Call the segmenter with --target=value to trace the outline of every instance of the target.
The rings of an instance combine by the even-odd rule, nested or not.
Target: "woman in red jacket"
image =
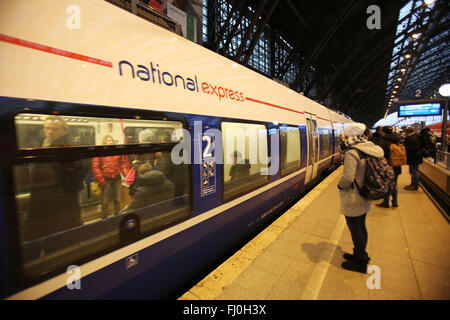
[[[117,215],[120,210],[120,195],[121,179],[120,172],[122,172],[123,176],[127,176],[128,172],[127,164],[124,156],[120,155],[114,155],[116,156],[98,157],[92,158],[92,168],[95,179],[102,188],[102,204],[101,208],[102,212],[102,220],[108,217],[108,205],[111,200],[114,202],[114,214]],[[106,135],[103,140],[103,144],[110,145],[115,144],[114,140],[110,135]]]

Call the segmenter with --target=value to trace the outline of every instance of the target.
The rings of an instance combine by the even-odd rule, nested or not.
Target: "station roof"
[[[217,40],[218,52],[248,66],[253,67],[248,61],[256,45],[254,38],[261,38],[263,32],[268,39],[274,34],[281,35],[287,44],[288,55],[273,54],[277,65],[264,72],[267,76],[284,81],[293,89],[331,108],[342,112],[355,120],[371,125],[390,112],[395,111],[396,104],[390,98],[411,99],[416,89],[420,89],[423,97],[428,97],[434,93],[439,84],[448,80],[450,61],[448,41],[450,16],[448,2],[443,0],[437,1],[429,5],[422,0],[331,0],[309,1],[279,0],[229,0],[228,14],[219,18],[219,24],[230,26],[226,31],[219,32],[221,39]],[[227,40],[237,36],[244,45],[237,45],[234,51],[225,46]],[[380,28],[369,28],[376,20],[373,5],[380,9]],[[239,23],[243,15],[248,18],[247,28],[232,28]],[[287,81],[285,75],[291,67],[291,78]],[[421,35],[417,38],[411,38],[416,33]],[[404,58],[407,53],[411,54],[411,58]],[[284,69],[279,66],[289,66]]]

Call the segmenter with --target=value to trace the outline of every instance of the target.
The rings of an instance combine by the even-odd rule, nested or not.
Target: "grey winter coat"
[[[344,169],[343,174],[338,184],[340,191],[341,207],[341,211],[345,216],[352,217],[360,216],[368,212],[371,206],[371,201],[360,196],[356,187],[354,184],[355,178],[359,187],[363,187],[366,169],[366,159],[360,159],[357,151],[350,148],[355,148],[370,156],[375,157],[380,159],[384,157],[384,152],[382,148],[369,141],[354,144],[346,151],[344,161]]]
[[[175,189],[174,185],[171,181],[166,179],[164,175],[161,171],[152,170],[145,173],[141,176],[137,178],[137,186],[133,201],[129,205],[127,210],[131,210],[140,208],[148,206],[158,202],[168,200],[173,198]]]

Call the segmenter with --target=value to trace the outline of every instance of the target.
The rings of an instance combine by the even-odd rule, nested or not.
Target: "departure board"
[[[404,104],[399,105],[398,113],[398,117],[406,117],[421,116],[425,116],[440,115],[441,113],[441,104],[439,103],[423,103],[419,104]]]

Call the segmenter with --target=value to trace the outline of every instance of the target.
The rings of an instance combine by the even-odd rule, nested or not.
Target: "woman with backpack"
[[[345,253],[344,257],[347,261],[340,265],[345,269],[365,273],[367,270],[367,264],[370,259],[366,251],[368,236],[365,221],[366,215],[371,206],[371,201],[361,196],[358,189],[364,185],[367,161],[367,156],[382,159],[384,154],[382,148],[367,140],[367,138],[364,134],[366,127],[363,123],[357,123],[346,126],[344,133],[344,143],[348,148],[345,152],[343,174],[338,184],[340,192],[341,206],[341,210],[346,219],[347,225],[351,234],[354,246],[354,250],[353,254]]]
[[[401,173],[401,166],[406,164],[406,150],[404,146],[400,143],[400,139],[396,133],[394,133],[392,127],[388,126],[383,127],[383,131],[385,134],[380,141],[380,145],[383,149],[385,158],[388,160],[389,164],[393,167],[395,176],[395,181],[389,194],[385,197],[383,202],[375,205],[384,208],[390,208],[389,201],[392,194],[392,207],[394,208],[398,207],[398,189],[397,185],[398,177]]]

